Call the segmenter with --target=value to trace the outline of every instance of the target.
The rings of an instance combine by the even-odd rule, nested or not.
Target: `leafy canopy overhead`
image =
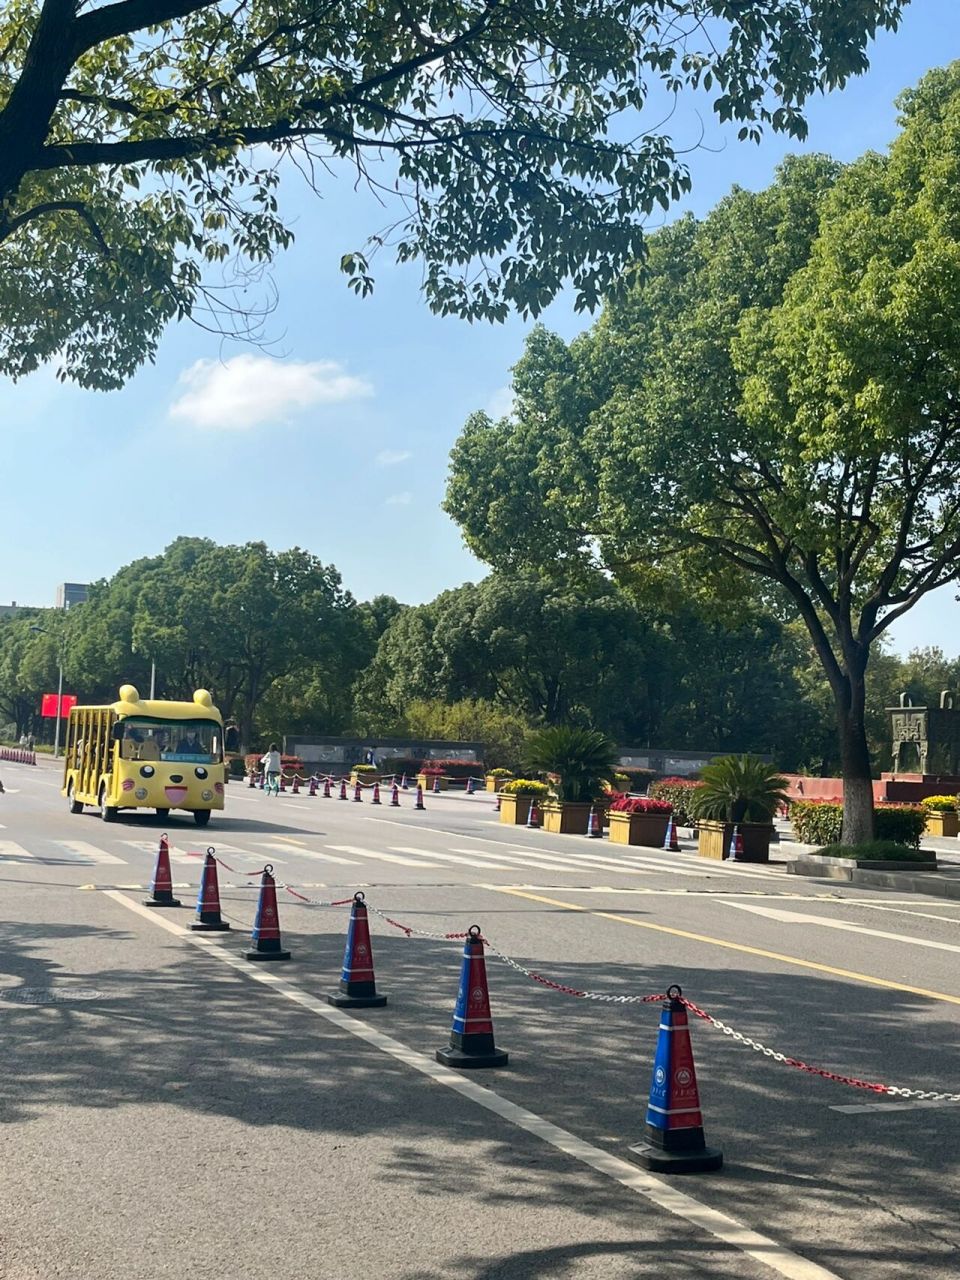
[[[360,294],[373,288],[369,262],[380,247],[422,264],[426,300],[436,312],[502,320],[511,307],[535,316],[569,280],[579,307],[591,307],[620,272],[643,259],[642,219],[689,188],[687,169],[663,129],[662,104],[647,99],[697,87],[708,91],[719,119],[741,121],[743,136],[757,137],[764,124],[802,138],[805,100],[865,69],[867,43],[879,28],[896,28],[906,0],[515,0],[429,0],[420,4],[242,0],[230,5],[212,0],[1,0],[0,5],[0,373],[16,377],[58,358],[61,374],[89,387],[118,387],[154,351],[166,322],[187,316],[227,330],[257,327],[245,292],[263,265],[292,238],[278,207],[278,162],[288,154],[316,187],[336,173],[369,182],[391,210],[391,224],[342,257],[341,267]]]

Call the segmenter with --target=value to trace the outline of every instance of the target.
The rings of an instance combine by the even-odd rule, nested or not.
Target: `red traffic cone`
[[[284,792],[286,791],[286,780],[281,770],[279,782],[279,791]]]
[[[292,794],[299,794],[300,788],[300,775],[294,775],[292,786]]]
[[[228,931],[231,925],[221,919],[217,866],[214,849],[210,846],[206,853],[196,905],[197,921],[191,925],[191,930],[205,932]]]
[[[380,791],[378,782],[375,782],[373,787],[372,804],[377,805],[381,805]]]
[[[414,806],[415,810],[425,810],[423,788],[421,784],[417,784],[416,802]]]
[[[591,807],[588,822],[588,827],[587,834],[588,838],[602,838],[603,833],[602,824],[598,816],[594,807]]]
[[[150,887],[152,897],[144,901],[144,905],[155,907],[179,907],[182,903],[173,897],[168,840],[165,832],[160,838],[156,863]]]
[[[728,853],[728,860],[743,860],[744,852],[744,844],[742,835],[739,830],[739,825],[735,823],[732,833]]]
[[[668,823],[662,848],[666,851],[679,852],[680,848],[676,833],[676,827],[671,813]]]
[[[358,780],[355,785],[353,799],[354,802],[362,802],[362,793],[361,784]]]
[[[387,1004],[387,996],[377,993],[367,910],[362,891],[354,894],[347,934],[343,965],[338,991],[327,996],[328,1003],[337,1007],[381,1007]]]
[[[325,798],[331,798],[332,793],[331,790],[331,785],[329,776],[324,779],[323,796]]]
[[[531,798],[526,825],[529,828],[539,828],[540,824],[539,811],[535,797]]]
[[[399,793],[399,789],[395,781],[392,788],[392,792],[390,804],[391,807],[400,807]]]
[[[708,1148],[705,1142],[699,1096],[686,1009],[680,998],[682,992],[680,986],[671,986],[667,993],[667,1002],[663,1005],[646,1117],[646,1141],[628,1149],[628,1158],[650,1170],[663,1173],[682,1173],[718,1170],[723,1166],[722,1150]]]
[[[339,797],[340,800],[348,800],[347,792],[346,779],[342,777],[341,781]]]
[[[509,1054],[496,1048],[489,999],[482,937],[479,926],[473,925],[469,930],[464,947],[460,980],[453,1018],[449,1046],[436,1051],[436,1060],[444,1065],[465,1069],[471,1069],[506,1066]]]
[[[260,790],[265,790],[265,772],[262,770],[258,776],[258,785]]]
[[[277,905],[276,888],[272,865],[268,864],[263,870],[260,891],[252,934],[252,941],[257,945],[245,953],[245,958],[252,961],[276,961],[289,960],[292,953],[282,948]]]

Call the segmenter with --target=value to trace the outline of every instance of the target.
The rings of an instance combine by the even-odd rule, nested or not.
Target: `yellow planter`
[[[383,782],[383,775],[378,772],[359,771],[351,771],[349,779],[350,785],[355,786],[358,781],[362,784],[367,785],[371,785],[375,782]]]
[[[530,806],[533,797],[528,795],[508,793],[501,795],[500,803],[499,822],[511,825],[525,825],[528,819]]]
[[[956,811],[942,811],[928,810],[926,815],[924,832],[928,835],[942,837],[956,837],[960,832],[960,814]]]
[[[612,843],[660,848],[664,845],[669,818],[668,814],[645,813],[641,812],[631,813],[612,811],[609,815],[609,838]]]
[[[435,777],[418,773],[416,781],[422,787],[425,792],[433,791],[434,785]],[[444,791],[448,790],[449,779],[443,776],[439,776],[439,790]]]
[[[719,860],[727,858],[735,824],[720,821],[700,819],[698,826],[698,856]],[[740,823],[739,830],[745,848],[739,860],[747,862],[769,862],[769,847],[774,829],[771,823]]]
[[[542,807],[543,830],[552,834],[587,834],[590,811],[594,806],[588,803],[547,801]]]
[[[490,774],[485,774],[485,790],[492,793],[502,790],[503,786],[512,780],[510,777],[496,777]]]

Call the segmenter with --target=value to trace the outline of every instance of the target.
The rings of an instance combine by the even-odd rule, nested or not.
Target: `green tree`
[[[817,158],[787,163],[767,193],[736,192],[700,225],[688,220],[656,236],[648,278],[621,309],[613,305],[590,338],[571,349],[589,416],[570,421],[554,410],[548,422],[549,451],[578,458],[571,487],[564,551],[569,558],[598,559],[617,573],[688,554],[697,572],[727,592],[737,582],[758,581],[771,599],[802,618],[831,690],[845,787],[844,843],[861,843],[873,835],[871,764],[866,728],[866,672],[872,648],[885,631],[926,593],[956,579],[960,566],[960,435],[956,389],[956,357],[960,338],[960,64],[932,74],[900,100],[902,131],[887,156],[869,155],[841,172]],[[514,479],[495,534],[481,506],[470,503],[464,484],[496,436],[512,436],[511,424],[472,423],[457,447],[448,505],[475,547],[497,564],[511,535],[519,480]],[[564,493],[546,493],[548,478],[527,445],[536,517],[555,542]],[[553,378],[577,378],[560,367]]]
[[[665,132],[618,125],[623,112],[640,112],[658,83],[672,96],[691,86],[713,91],[716,116],[742,122],[741,136],[758,137],[763,125],[802,137],[806,98],[865,69],[867,43],[879,27],[895,28],[906,0],[846,0],[845,5],[745,4],[738,0],[612,0],[608,3],[457,0],[442,3],[313,5],[294,0],[224,11],[211,0],[124,0],[85,8],[75,0],[4,0],[0,16],[0,372],[16,377],[59,357],[62,374],[90,387],[117,387],[154,351],[167,321],[210,309],[228,330],[251,323],[244,292],[259,268],[292,238],[279,212],[277,160],[287,154],[308,175],[347,173],[396,198],[393,222],[340,263],[358,293],[371,290],[370,260],[378,248],[393,248],[398,261],[422,260],[426,298],[435,312],[501,319],[511,307],[536,315],[569,279],[579,306],[591,306],[622,269],[643,257],[642,219],[689,188],[686,169]],[[236,287],[219,294],[206,269],[238,256]]]

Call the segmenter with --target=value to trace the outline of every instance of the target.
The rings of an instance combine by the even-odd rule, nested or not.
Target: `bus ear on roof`
[[[202,689],[194,691],[193,699],[194,703],[207,708],[212,707],[213,703],[212,696],[209,691]]]
[[[119,688],[120,701],[126,703],[130,703],[137,704],[140,700],[139,693],[136,687],[130,684],[125,684]]]

